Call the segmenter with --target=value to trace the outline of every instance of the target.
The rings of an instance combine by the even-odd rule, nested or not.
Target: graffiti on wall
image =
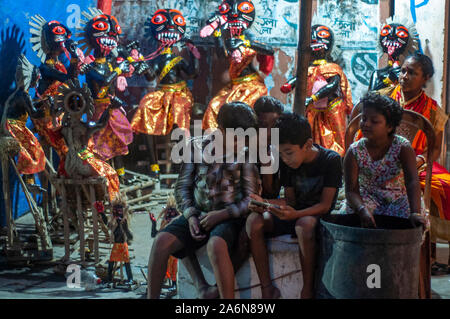
[[[377,69],[378,54],[377,49],[379,18],[379,10],[378,1],[361,1],[339,0],[331,1],[319,0],[318,5],[317,20],[322,19],[331,24],[330,26],[335,33],[336,41],[335,46],[340,50],[341,60],[345,61],[343,68],[351,86],[354,103],[357,103],[362,96],[367,92],[367,87],[369,83],[371,74]]]
[[[217,9],[221,1],[215,0],[156,0],[142,0],[140,1],[115,1],[114,13],[123,25],[124,32],[126,33],[128,38],[143,39],[143,30],[145,21],[158,9],[163,8],[176,8],[182,12],[187,21],[186,35],[198,44],[207,45],[213,45],[212,39],[203,39],[199,37],[199,30],[203,27],[205,22]],[[251,37],[259,41],[278,47],[286,46],[291,47],[297,47],[298,7],[298,0],[253,0],[257,11],[257,17],[249,32]]]

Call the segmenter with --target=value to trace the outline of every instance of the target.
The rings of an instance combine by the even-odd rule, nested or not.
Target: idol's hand
[[[200,59],[201,57],[201,55],[198,49],[190,39],[185,38],[185,40],[184,40],[186,45],[192,54],[193,54],[196,59]]]
[[[75,41],[71,39],[67,39],[69,40],[65,41],[64,45],[68,52],[70,53],[72,59],[73,58],[79,59],[78,55],[77,50],[78,43]]]
[[[235,50],[242,46],[245,46],[245,44],[243,40],[239,38],[231,38],[227,39],[225,44],[228,50],[233,51],[231,50]]]
[[[306,106],[310,105],[313,101],[314,100],[310,97],[306,97],[305,102],[305,106]]]
[[[123,72],[121,73],[129,73],[130,71],[129,65],[130,67],[130,65],[128,60],[124,60],[118,64],[118,68]]]

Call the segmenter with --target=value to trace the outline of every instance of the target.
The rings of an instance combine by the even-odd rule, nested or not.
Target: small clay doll
[[[112,204],[112,219],[110,223],[110,227],[112,230],[112,237],[114,242],[108,265],[108,281],[110,284],[113,280],[114,262],[122,262],[124,263],[127,276],[127,282],[124,284],[131,285],[134,283],[133,279],[128,248],[128,244],[132,242],[133,236],[128,227],[128,213],[125,201],[121,199],[117,199]]]
[[[154,238],[159,230],[163,229],[167,225],[174,219],[181,215],[176,208],[176,204],[175,197],[172,195],[168,198],[166,207],[161,211],[159,215],[156,219],[152,213],[149,213],[152,224],[151,237]],[[178,259],[170,255],[168,262],[165,281],[166,280],[170,282],[169,293],[176,292],[176,283],[178,264]],[[161,219],[160,227],[157,231],[157,221]]]

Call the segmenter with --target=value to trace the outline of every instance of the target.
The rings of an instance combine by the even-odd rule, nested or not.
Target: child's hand
[[[196,240],[199,241],[200,241],[207,237],[206,236],[200,229],[199,218],[196,216],[191,216],[188,220],[190,232],[192,237]]]
[[[267,211],[267,209],[263,207],[252,204],[249,204],[248,208],[250,211],[262,214],[266,211]],[[261,202],[264,202],[263,198],[256,194],[250,194],[249,197],[254,200]]]
[[[409,218],[413,226],[416,227],[420,225],[425,225],[426,223],[425,217],[419,214],[415,213],[414,213],[410,215],[410,218]]]
[[[224,208],[223,210],[219,210],[211,211],[204,215],[200,218],[200,225],[204,231],[209,232],[215,226],[223,221],[228,218],[228,214],[226,210]]]
[[[361,227],[366,228],[377,228],[375,220],[372,214],[366,209],[365,209],[360,213]]]
[[[280,206],[280,208],[276,208],[275,206],[271,206],[269,207],[269,211],[282,220],[292,220],[298,218],[297,213],[297,211],[292,207],[288,205],[282,205],[284,206]]]

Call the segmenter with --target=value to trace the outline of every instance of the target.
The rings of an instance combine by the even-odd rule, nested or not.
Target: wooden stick
[[[75,187],[76,195],[77,207],[76,212],[78,220],[79,226],[80,249],[80,253],[81,261],[83,264],[85,261],[85,247],[84,220],[83,216],[81,198],[80,189],[79,187]]]
[[[307,85],[308,67],[309,67],[311,51],[310,45],[311,39],[311,27],[312,5],[312,1],[301,1],[300,6],[299,36],[298,49],[298,59],[296,77],[297,78],[296,83],[294,103],[293,109],[295,113],[302,115],[305,113],[305,104]]]
[[[127,204],[130,205],[130,204],[145,200],[146,199],[150,198],[155,196],[155,195],[151,193],[152,194],[149,194],[139,197],[132,199],[127,201]]]
[[[155,184],[153,181],[150,181],[146,182],[142,182],[138,184],[124,188],[119,191],[122,193],[126,193],[137,190],[137,189],[141,189],[149,187],[154,185]]]
[[[45,220],[41,210],[37,206],[31,195],[28,190],[25,183],[22,178],[13,159],[9,158],[11,163],[13,167],[16,172],[18,179],[22,187],[31,211],[36,222],[36,228],[39,233],[43,243],[44,250],[52,249],[52,243],[50,238]]]
[[[93,228],[94,244],[94,248],[95,262],[98,263],[99,261],[99,246],[98,225],[98,213],[95,207],[96,198],[95,197],[95,190],[93,185],[90,185],[90,197],[92,206]]]
[[[148,206],[156,206],[160,204],[156,202],[152,202],[154,203],[148,203],[135,206],[133,206],[129,207],[130,211],[139,209],[144,208]]]
[[[9,185],[9,169],[7,159],[2,156],[1,160],[3,179],[3,190],[5,209],[7,230],[8,242],[7,248],[12,248],[14,241],[14,232],[12,218],[12,214],[11,201]]]
[[[142,174],[125,169],[125,173],[127,173],[131,175],[134,175],[138,177],[142,178],[146,180],[152,180],[152,178],[150,176]]]
[[[62,209],[64,225],[64,240],[65,250],[64,261],[68,261],[70,257],[70,233],[68,215],[68,209],[66,193],[65,185],[62,182],[60,186],[61,191],[62,201]]]

